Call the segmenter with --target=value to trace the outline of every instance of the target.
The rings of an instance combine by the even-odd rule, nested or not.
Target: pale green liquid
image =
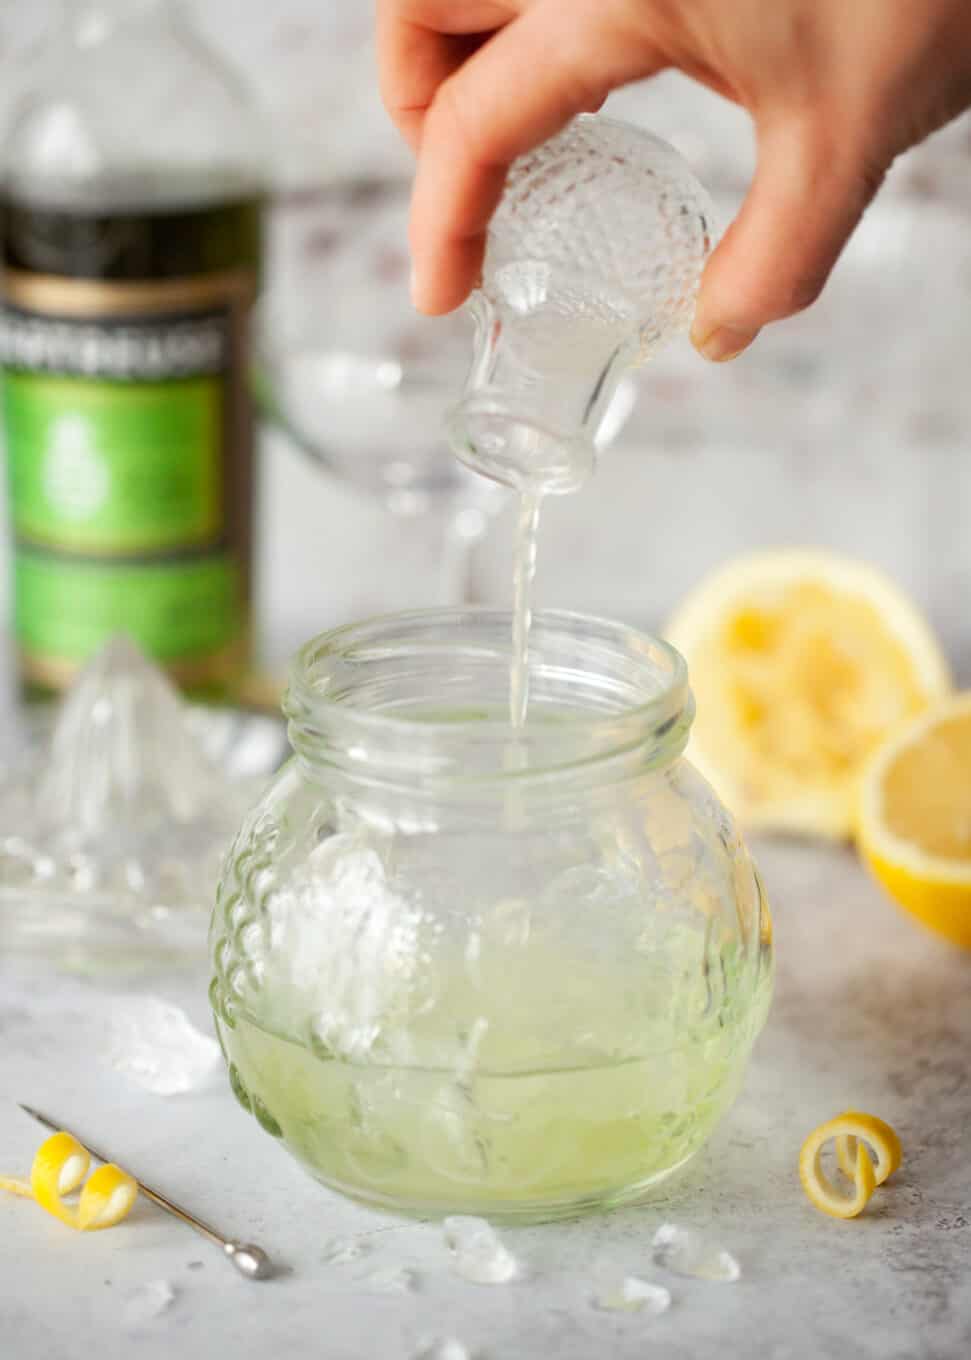
[[[650,1057],[537,1070],[516,1061],[516,1051],[489,1054],[490,1066],[464,1072],[352,1063],[319,1056],[310,1048],[271,1033],[237,1013],[233,1026],[218,1022],[236,1096],[318,1179],[358,1198],[411,1212],[461,1211],[485,1213],[497,1218],[543,1219],[632,1200],[683,1164],[700,1148],[737,1093],[752,1039],[768,1001],[768,983],[750,1009],[713,1033]]]

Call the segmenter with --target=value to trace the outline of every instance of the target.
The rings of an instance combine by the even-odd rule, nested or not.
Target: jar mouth
[[[376,777],[444,777],[461,780],[538,778],[635,753],[642,768],[646,757],[658,762],[672,760],[683,750],[694,711],[685,661],[670,644],[620,623],[568,611],[537,611],[533,617],[527,666],[531,699],[525,725],[513,728],[508,712],[512,635],[512,613],[488,609],[434,609],[383,616],[338,628],[309,641],[292,660],[284,706],[292,746],[308,762],[368,771]]]

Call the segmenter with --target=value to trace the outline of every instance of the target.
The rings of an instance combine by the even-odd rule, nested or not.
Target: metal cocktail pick
[[[268,1256],[259,1246],[226,1239],[214,1229],[138,1179],[138,1186],[142,1193],[161,1208],[195,1229],[199,1233],[219,1246],[241,1274],[249,1279],[267,1279],[273,1274],[272,1262]],[[20,1103],[20,1108],[38,1122],[55,1132],[61,1131],[64,1126],[25,1104]],[[78,1139],[96,1161],[107,1163],[113,1160],[97,1150],[86,1139]]]

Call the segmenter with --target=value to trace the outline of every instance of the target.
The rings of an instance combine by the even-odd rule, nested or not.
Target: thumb
[[[749,346],[764,324],[795,314],[816,300],[847,241],[884,177],[885,165],[874,171],[861,138],[857,147],[850,136],[826,137],[817,118],[807,121],[789,117],[758,128],[758,169],[741,211],[708,262],[703,277],[691,334],[693,344],[705,358],[718,362],[733,358]]]

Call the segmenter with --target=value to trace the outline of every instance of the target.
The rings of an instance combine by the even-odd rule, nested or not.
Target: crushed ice
[[[363,1258],[370,1250],[369,1244],[359,1238],[336,1239],[326,1245],[322,1259],[325,1263],[333,1265],[349,1264]]]
[[[736,1282],[741,1274],[740,1264],[733,1255],[698,1232],[671,1224],[663,1224],[657,1231],[653,1240],[654,1260],[657,1265],[679,1275],[691,1278],[720,1282]]]
[[[141,1088],[158,1095],[183,1094],[200,1088],[212,1077],[220,1061],[219,1047],[215,1040],[196,1029],[182,1009],[157,997],[129,997],[120,998],[114,1005],[108,1023],[108,1061],[113,1068]]]
[[[313,850],[306,863],[292,872],[285,890],[274,893],[266,906],[270,933],[265,986],[297,1015],[313,1014],[314,1043],[347,1061],[373,1060],[377,1050],[386,1064],[410,1061],[408,1025],[396,1023],[416,1007],[422,931],[428,928],[422,912],[408,904],[394,886],[394,876],[363,829],[333,834]]]
[[[407,1267],[390,1267],[375,1271],[367,1277],[366,1284],[372,1291],[388,1294],[407,1294],[416,1291],[418,1284],[418,1277],[415,1271]]]
[[[445,1219],[443,1225],[445,1240],[451,1254],[453,1268],[456,1274],[469,1281],[481,1284],[498,1284],[508,1282],[518,1274],[517,1260],[502,1243],[489,1223],[481,1218],[465,1216],[453,1216]]]
[[[129,1328],[136,1328],[157,1318],[171,1306],[176,1297],[176,1291],[167,1280],[157,1279],[139,1287],[127,1296],[124,1308],[124,1325]]]
[[[602,1311],[625,1312],[642,1312],[651,1316],[658,1316],[667,1311],[671,1303],[671,1293],[664,1287],[633,1276],[628,1276],[604,1284],[593,1296],[594,1306]]]
[[[444,1337],[424,1342],[413,1355],[413,1360],[472,1360],[471,1354],[467,1347],[458,1339],[454,1337]]]

